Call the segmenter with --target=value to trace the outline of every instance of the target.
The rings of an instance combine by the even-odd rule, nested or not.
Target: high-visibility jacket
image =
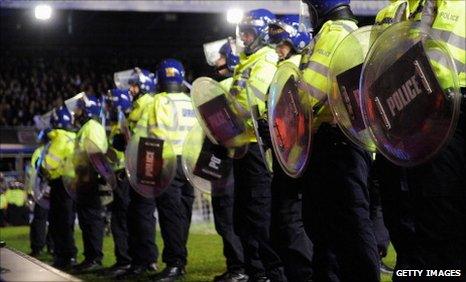
[[[50,144],[48,148],[41,166],[46,172],[48,179],[57,179],[65,174],[67,175],[72,174],[73,169],[75,168],[65,165],[69,160],[69,159],[73,157],[76,134],[72,132],[61,129],[53,129],[48,133],[48,137],[50,141]]]
[[[219,82],[219,83],[223,89],[227,92],[229,92],[230,89],[233,82],[233,77],[228,77],[230,78],[227,78]]]
[[[277,68],[278,56],[272,48],[266,46],[260,49],[252,55],[247,56],[243,53],[240,54],[240,62],[235,68],[233,76],[233,81],[230,90],[230,94],[234,97],[241,107],[241,111],[245,118],[249,116],[249,104],[247,94],[247,88],[252,91],[251,96],[254,100],[253,102],[258,105],[260,115],[264,114],[266,110],[265,102],[269,87]],[[256,137],[251,135],[249,142],[257,142]],[[248,122],[252,129],[252,122],[249,117]]]
[[[7,195],[7,191],[3,192],[5,193],[0,193],[0,209],[4,210],[5,209],[6,209],[8,205],[8,201],[6,195]]]
[[[108,140],[109,142],[109,146],[107,154],[108,157],[113,170],[116,171],[124,168],[125,166],[125,153],[126,152],[117,150],[114,148],[112,146],[113,137],[118,134],[121,134],[121,130],[119,124],[115,124],[111,126],[111,128]]]
[[[147,125],[148,127],[148,121],[149,109],[148,109],[153,102],[154,97],[153,94],[146,93],[140,97],[133,103],[133,107],[128,117],[128,121],[130,129],[133,135],[147,136],[148,130]]]
[[[17,206],[20,207],[24,206],[26,202],[26,194],[25,190],[21,189],[8,189],[5,196],[7,200],[8,204],[12,204]]]
[[[36,168],[37,162],[41,155],[44,148],[44,145],[42,145],[35,149],[31,157],[31,168]]]
[[[78,132],[76,138],[76,145],[75,150],[76,150],[74,163],[75,167],[82,166],[86,166],[90,165],[87,157],[87,153],[93,153],[100,152],[105,154],[108,149],[108,143],[105,129],[100,123],[93,119],[90,119],[84,124]]]
[[[332,57],[339,43],[351,32],[357,29],[356,23],[350,20],[338,20],[334,21],[328,20],[323,26],[310,45],[303,51],[300,66],[303,76],[303,81],[307,91],[311,94],[311,104],[314,109],[313,129],[317,129],[323,121],[333,123],[333,115],[328,105],[325,101],[327,100],[327,94],[329,87],[328,73]],[[351,56],[351,50],[348,50],[348,56]],[[316,105],[322,105],[321,107]]]
[[[380,19],[384,17],[389,18],[393,13],[387,11],[392,11],[394,6],[406,7],[409,12],[408,19],[425,22],[428,26],[432,28],[431,32],[435,38],[443,42],[451,54],[458,73],[459,83],[461,87],[466,87],[466,75],[465,71],[466,61],[466,52],[465,47],[466,43],[465,32],[465,28],[466,23],[465,18],[466,9],[463,1],[431,0],[413,0],[405,1],[399,0],[390,4],[379,12],[376,18],[376,24],[380,24]],[[449,71],[445,66],[441,57],[440,53],[433,51],[430,55],[432,65],[436,73],[443,88],[448,88],[451,84]],[[402,20],[407,20],[405,15]],[[389,23],[390,19],[385,21]]]
[[[289,58],[278,62],[277,66],[280,67],[282,64],[287,63],[289,62],[294,64],[294,65],[298,67],[300,66],[301,58],[302,58],[301,54],[297,54],[293,55]]]
[[[150,136],[155,136],[167,140],[172,144],[175,155],[182,155],[182,147],[187,135],[193,126],[197,123],[192,104],[191,99],[187,94],[182,92],[172,93],[163,92],[156,95],[153,100],[149,113],[149,128]]]

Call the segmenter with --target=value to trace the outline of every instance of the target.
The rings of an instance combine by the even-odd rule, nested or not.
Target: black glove
[[[127,143],[126,140],[125,136],[122,134],[120,133],[113,136],[112,145],[115,149],[122,152],[125,151]]]
[[[263,144],[269,148],[272,148],[272,144],[270,132],[269,127],[267,120],[263,119],[258,119],[257,121],[259,134],[262,140]]]

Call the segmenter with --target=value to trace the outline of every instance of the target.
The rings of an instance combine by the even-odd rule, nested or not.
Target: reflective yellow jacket
[[[265,102],[269,87],[277,68],[278,56],[272,48],[266,46],[260,49],[252,55],[247,56],[243,53],[240,54],[240,63],[235,67],[232,84],[230,89],[230,93],[236,100],[242,108],[242,113],[245,117],[249,116],[249,110],[250,106],[248,102],[247,91],[247,87],[251,92],[252,102],[258,105],[260,115],[264,114],[266,110]],[[252,142],[257,142],[256,137],[252,136],[249,141]],[[249,117],[248,125],[252,128],[252,122]]]
[[[197,122],[192,105],[191,98],[185,93],[180,92],[176,93],[170,93],[164,92],[156,95],[150,108],[149,113],[149,128],[150,136],[157,136],[160,138],[170,141],[173,147],[173,150],[176,155],[181,155],[183,143],[187,135],[191,129]]]
[[[312,43],[303,51],[300,65],[303,75],[303,79],[306,89],[311,95],[311,103],[314,108],[318,104],[323,103],[323,106],[315,113],[313,123],[313,129],[317,129],[323,121],[333,123],[333,116],[327,102],[325,103],[330,82],[327,77],[331,60],[336,48],[343,39],[352,31],[356,30],[357,26],[355,22],[348,20],[329,21],[325,22],[321,29],[314,39]],[[351,50],[348,50],[348,55],[351,56]]]
[[[46,172],[48,179],[56,179],[64,175],[64,174],[69,175],[75,168],[65,165],[69,160],[69,159],[73,157],[76,134],[72,132],[61,129],[53,129],[48,133],[48,137],[50,140],[50,145],[45,155],[44,160],[41,165]]]
[[[133,107],[128,117],[129,127],[133,135],[147,136],[148,117],[149,113],[148,107],[153,103],[154,95],[147,93],[140,97],[133,103]]]

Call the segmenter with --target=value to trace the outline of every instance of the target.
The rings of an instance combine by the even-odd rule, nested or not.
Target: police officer
[[[270,278],[273,282],[287,280],[284,276],[281,261],[277,253],[273,250],[270,239],[271,211],[271,176],[268,172],[260,152],[259,146],[255,137],[251,137],[248,151],[243,158],[233,160],[233,166],[235,186],[234,221],[235,232],[240,238],[243,246],[247,273],[252,281],[266,281]],[[244,51],[240,53],[240,61],[234,71],[232,85],[230,89],[230,93],[242,107],[245,113],[249,113],[249,106],[246,85],[252,91],[251,98],[256,99],[261,115],[265,110],[265,97],[275,72],[278,58],[273,49],[267,46],[268,30],[268,23],[276,17],[270,11],[263,9],[258,9],[247,12],[238,26],[238,34],[236,40],[241,40],[244,45]],[[252,126],[252,121],[248,120],[249,126]]]
[[[330,82],[327,78],[330,62],[337,46],[349,32],[357,29],[356,21],[349,6],[349,0],[306,0],[305,2],[309,7],[309,13],[315,21],[314,25],[319,31],[314,42],[304,52],[301,62],[304,83],[311,95],[314,115],[313,127],[316,131],[313,142],[307,182],[303,190],[303,218],[306,230],[314,245],[314,279],[318,281],[379,281],[379,258],[375,239],[369,214],[369,204],[367,184],[371,161],[370,155],[349,141],[333,121],[332,113],[326,104],[327,90]],[[347,56],[351,56],[350,49]]]
[[[225,181],[225,186],[219,187],[212,187],[212,204],[215,228],[218,234],[222,237],[223,245],[223,253],[226,259],[226,264],[227,270],[223,273],[215,277],[214,281],[218,282],[223,281],[247,281],[249,277],[245,274],[243,250],[240,239],[234,232],[233,221],[234,189],[234,181]],[[235,67],[239,61],[239,57],[232,52],[232,43],[231,39],[222,45],[218,52],[219,58],[213,62],[216,70],[216,75],[222,79],[220,82],[225,91],[229,91],[232,81],[232,75]],[[232,178],[233,174],[227,177]]]
[[[116,261],[114,265],[109,269],[112,276],[120,275],[130,268],[131,263],[131,259],[128,248],[128,229],[127,216],[130,199],[129,195],[130,191],[130,185],[127,179],[124,168],[125,164],[125,157],[124,153],[128,136],[124,135],[128,128],[122,128],[126,124],[124,122],[132,107],[132,98],[129,89],[119,89],[115,88],[108,91],[106,98],[106,109],[108,113],[108,118],[111,124],[111,129],[109,137],[109,149],[107,154],[117,179],[117,186],[114,193],[114,201],[110,204],[111,216],[110,226],[114,243],[114,250]]]
[[[312,274],[312,244],[305,232],[302,219],[302,197],[301,193],[302,179],[295,179],[290,177],[285,174],[275,158],[273,159],[272,197],[272,219],[271,238],[274,247],[280,255],[285,267],[285,273],[289,281],[310,281]],[[299,25],[299,15],[288,15],[280,18],[269,24],[269,42],[275,46],[275,50],[279,58],[278,68],[284,63],[289,62],[299,67],[302,49],[310,43],[310,34],[305,31],[301,31]],[[261,136],[266,136],[267,141],[270,137],[268,131],[268,123],[264,120],[260,120]]]
[[[441,41],[445,44],[453,58],[458,72],[459,82],[463,96],[460,119],[451,139],[434,158],[426,163],[410,168],[402,168],[390,163],[381,156],[377,156],[381,191],[381,198],[386,222],[397,256],[396,269],[465,269],[466,261],[466,199],[465,116],[465,93],[466,79],[465,66],[466,62],[465,49],[465,7],[463,2],[451,1],[409,0],[411,1],[394,1],[378,13],[376,23],[380,24],[382,18],[387,18],[389,23],[408,20],[419,21]],[[431,63],[435,72],[441,77],[442,63],[432,58]],[[424,277],[418,278],[410,277],[410,281],[423,281]],[[399,281],[404,278],[394,275],[394,281]],[[464,279],[464,274],[460,279]]]
[[[105,224],[105,211],[101,201],[100,186],[106,184],[104,179],[99,175],[89,162],[88,155],[89,145],[97,148],[100,152],[107,153],[108,145],[105,129],[99,121],[102,106],[100,99],[93,95],[92,86],[88,86],[87,90],[84,96],[78,100],[77,107],[75,111],[75,122],[80,128],[77,134],[75,160],[75,167],[77,180],[76,195],[76,206],[80,229],[81,227],[84,249],[84,261],[74,267],[76,272],[84,272],[93,271],[101,268],[103,255],[102,248]]]
[[[41,165],[45,175],[51,188],[50,197],[50,213],[49,217],[50,223],[49,227],[51,232],[52,237],[55,243],[54,262],[53,266],[60,269],[67,269],[74,265],[77,252],[74,237],[75,209],[73,200],[65,189],[63,177],[74,177],[74,168],[72,164],[76,135],[72,130],[73,126],[73,117],[67,106],[63,105],[58,108],[53,109],[51,114],[50,123],[52,130],[47,134],[50,144]]]
[[[127,220],[128,228],[128,234],[129,254],[131,258],[131,267],[126,271],[122,273],[115,273],[118,279],[126,279],[131,277],[138,276],[148,271],[151,272],[157,270],[156,262],[158,255],[158,250],[155,241],[155,233],[156,219],[154,215],[155,209],[155,203],[154,199],[145,198],[133,189],[129,189],[130,202],[128,208]],[[156,84],[154,74],[144,69],[135,68],[132,75],[129,80],[130,90],[133,101],[133,107],[128,116],[129,129],[132,135],[147,136],[148,132],[148,121],[150,105],[153,103],[153,98],[156,91]]]
[[[153,105],[149,113],[149,131],[152,136],[160,135],[172,144],[174,152],[177,156],[177,164],[176,175],[165,192],[156,198],[157,209],[164,246],[162,257],[163,262],[167,265],[163,271],[155,276],[155,281],[174,281],[182,277],[185,273],[185,267],[187,263],[187,243],[194,199],[194,193],[193,188],[185,177],[181,164],[182,146],[188,133],[196,122],[190,98],[184,91],[184,85],[185,71],[183,65],[175,59],[164,59],[157,68],[157,77],[160,93],[155,96]]]
[[[35,257],[40,255],[42,251],[46,244],[49,252],[53,251],[52,247],[53,241],[52,242],[50,231],[47,230],[47,224],[49,211],[36,203],[33,210],[33,216],[32,220],[30,224],[30,233],[31,253],[28,255]],[[31,159],[31,165],[28,169],[36,170],[38,165],[40,165],[39,161],[45,145],[48,141],[46,134],[48,132],[45,130],[41,130],[38,135],[38,139],[41,144],[33,153]],[[49,197],[49,195],[45,195],[43,196]]]

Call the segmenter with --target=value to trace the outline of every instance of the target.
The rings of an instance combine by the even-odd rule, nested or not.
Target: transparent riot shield
[[[264,163],[269,173],[273,173],[273,150],[267,142],[262,138],[265,136],[261,136],[260,123],[266,124],[267,118],[265,113],[265,109],[260,109],[258,102],[259,98],[255,96],[254,91],[249,85],[246,86],[247,92],[247,96],[250,110],[250,114],[255,135]]]
[[[213,144],[205,135],[200,125],[196,125],[190,131],[183,145],[182,160],[183,169],[187,178],[194,187],[205,193],[217,193],[212,189],[224,189],[229,183],[233,181],[232,176],[232,159],[228,157],[228,150],[220,145]]]
[[[130,70],[126,70],[114,73],[114,82],[116,87],[120,89],[126,89],[130,88],[130,85],[128,84],[129,80],[134,72],[136,70],[132,69],[128,69]]]
[[[36,204],[40,206],[45,209],[50,209],[50,186],[49,186],[45,176],[41,175],[40,168],[46,153],[48,149],[50,144],[46,144],[37,161],[36,166],[30,166],[27,168],[26,181],[26,189],[30,191]]]
[[[50,128],[50,119],[52,112],[53,111],[50,111],[42,115],[38,115],[34,116],[34,121],[36,128],[40,129],[41,130],[46,128]],[[81,92],[70,98],[64,101],[64,103],[71,112],[73,112],[77,105],[78,100],[82,98],[85,94],[84,92]]]
[[[211,66],[215,66],[216,61],[220,58],[220,54],[219,51],[222,46],[227,42],[228,42],[228,39],[223,39],[211,42],[210,42],[203,44],[204,54],[205,54],[206,62]]]
[[[454,61],[444,43],[438,40],[430,28],[419,23],[404,22],[393,25],[385,30],[374,43],[369,52],[364,63],[360,80],[361,106],[365,124],[369,128],[378,150],[386,157],[394,163],[401,166],[413,166],[427,161],[433,157],[449,139],[455,128],[459,113],[460,98],[457,72]]]
[[[93,167],[100,175],[102,177],[106,180],[106,182],[111,188],[113,191],[116,187],[117,183],[115,174],[109,161],[105,153],[92,141],[87,138],[84,142],[84,147],[88,158],[90,163]]]
[[[247,146],[250,138],[253,134],[251,127],[246,124],[246,119],[250,114],[244,111],[241,107],[222,87],[219,83],[212,79],[207,77],[202,77],[195,80],[191,92],[191,96],[194,110],[197,118],[202,128],[206,135],[214,144],[218,144],[233,150],[233,155],[237,158],[241,158],[247,150]]]
[[[131,137],[131,132],[129,128],[129,124],[124,114],[121,110],[118,110],[118,121],[119,129],[124,136],[127,144],[130,141]]]
[[[276,158],[284,172],[291,177],[297,178],[303,173],[307,165],[311,147],[311,131],[312,109],[308,94],[299,87],[301,78],[299,69],[292,63],[284,63],[278,69],[273,79],[270,87],[267,106],[268,106],[268,123],[273,147]]]
[[[372,26],[365,26],[352,32],[343,39],[336,49],[332,58],[328,74],[329,85],[328,94],[328,101],[334,117],[344,134],[354,143],[364,149],[371,152],[375,152],[376,147],[367,128],[364,123],[359,103],[359,81],[363,63],[369,50],[371,38],[374,32]],[[351,50],[351,56],[348,55],[348,50]]]

